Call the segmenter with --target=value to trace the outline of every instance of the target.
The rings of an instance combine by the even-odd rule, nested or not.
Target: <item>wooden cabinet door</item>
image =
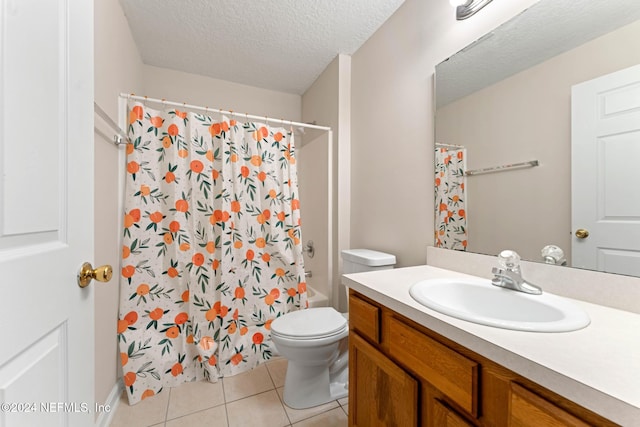
[[[511,389],[509,407],[509,427],[588,427],[589,425],[560,408],[515,383],[511,383]]]
[[[349,337],[349,425],[355,427],[376,427],[380,426],[391,427],[409,427],[418,425],[418,382],[384,355],[355,333],[351,333]]]
[[[439,401],[435,399],[433,406],[433,412],[432,416],[433,422],[430,424],[437,427],[473,427],[463,417],[443,404]]]

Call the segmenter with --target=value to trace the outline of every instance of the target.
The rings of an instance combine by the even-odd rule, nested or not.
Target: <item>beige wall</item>
[[[328,249],[330,242],[328,216],[327,208],[329,197],[327,174],[329,163],[327,158],[328,154],[328,149],[327,132],[302,146],[299,142],[300,138],[296,134],[296,152],[299,189],[301,207],[302,231],[302,242],[305,246],[309,241],[313,241],[315,250],[314,257],[309,257],[305,252],[304,257],[305,272],[312,272],[312,277],[307,277],[306,282],[317,291],[331,299],[332,291],[330,284],[328,259],[329,255]]]
[[[351,226],[351,246],[369,248],[392,253],[397,256],[399,266],[424,264],[426,246],[433,243],[433,147],[434,139],[432,82],[435,65],[535,2],[535,0],[520,0],[493,2],[473,17],[465,21],[456,21],[454,10],[447,1],[408,0],[352,57]]]
[[[329,173],[333,174],[333,161],[328,160],[329,148],[328,133],[307,129],[302,139],[303,144],[297,143],[298,167],[298,176],[300,189],[301,215],[303,223],[303,245],[310,240],[314,241],[315,253],[313,259],[305,254],[305,271],[312,271],[313,276],[307,279],[308,284],[332,300],[333,293],[329,268],[329,262],[332,238],[330,231],[329,210]],[[306,92],[302,95],[302,121],[334,128],[338,123],[338,57],[336,57]]]
[[[95,137],[95,201],[95,254],[94,265],[109,264],[114,267],[114,278],[108,283],[93,282],[95,294],[95,398],[97,403],[107,403],[117,381],[119,365],[116,331],[117,312],[118,312],[120,248],[119,240],[120,232],[119,224],[120,150],[111,142],[96,132]],[[128,25],[117,0],[94,0],[95,84],[95,101],[114,121],[118,122],[118,94],[122,91],[137,91],[142,89],[142,63],[130,33]],[[95,126],[109,137],[115,133],[96,115]]]
[[[313,271],[313,276],[309,281],[310,285],[328,295],[331,305],[340,310],[346,310],[346,294],[340,286],[340,249],[348,247],[349,243],[349,160],[350,133],[349,129],[350,81],[350,71],[351,57],[346,55],[338,55],[304,94],[302,98],[302,121],[330,127],[332,131],[330,144],[328,132],[308,131],[305,133],[303,147],[299,151],[300,166],[298,172],[301,185],[300,189],[303,224],[303,237],[305,242],[310,239],[314,241],[316,248],[316,255],[311,259],[305,256],[305,269]]]
[[[150,97],[201,106],[234,111],[236,112],[287,120],[300,121],[301,99],[299,95],[258,88],[193,74],[145,65],[144,70],[144,87],[142,92],[137,94]]]
[[[467,168],[473,169],[536,159],[540,161],[540,167],[467,178],[467,203],[469,239],[468,251],[495,255],[505,248],[515,249],[525,259],[540,261],[540,249],[548,244],[556,244],[566,252],[567,260],[571,258],[571,86],[590,79],[640,63],[640,50],[635,46],[640,36],[640,20],[556,57],[437,110],[436,141],[464,145],[467,149]],[[464,117],[464,126],[460,126],[460,119]]]

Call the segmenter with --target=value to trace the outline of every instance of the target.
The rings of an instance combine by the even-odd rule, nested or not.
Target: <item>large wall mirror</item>
[[[437,66],[435,80],[436,102],[436,149],[449,150],[464,167],[463,191],[456,196],[445,196],[444,202],[461,203],[463,212],[455,226],[464,228],[464,244],[446,246],[494,256],[504,249],[515,249],[524,259],[543,262],[541,251],[545,246],[553,245],[563,250],[568,266],[640,276],[640,5],[637,0],[595,1],[590,0],[542,0]],[[595,132],[592,116],[615,121],[624,114],[632,128],[609,130],[607,134],[592,136],[594,144],[586,158],[576,147],[576,136],[582,132]],[[621,247],[609,240],[599,243],[588,260],[579,257],[577,253],[600,237],[615,234],[626,242]],[[627,80],[611,89],[602,89],[602,80],[625,73]],[[582,201],[584,191],[593,193],[588,202]],[[603,231],[598,228],[605,223],[616,227]],[[595,221],[595,225],[582,224],[584,218]],[[444,185],[436,173],[436,186]],[[524,167],[504,168],[521,162]],[[436,246],[441,246],[436,226]],[[585,238],[581,229],[591,233]],[[594,105],[575,107],[586,102]]]

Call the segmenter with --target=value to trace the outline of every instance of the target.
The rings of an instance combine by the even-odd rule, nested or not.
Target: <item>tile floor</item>
[[[227,427],[284,427],[288,426],[303,427],[347,427],[347,398],[304,410],[296,410],[288,407],[282,402],[282,397],[287,360],[281,358],[277,358],[246,373],[223,379],[216,383],[202,382],[185,383],[178,387],[167,389],[153,398],[149,398],[133,406],[129,406],[123,393],[110,427],[194,427],[198,426]]]

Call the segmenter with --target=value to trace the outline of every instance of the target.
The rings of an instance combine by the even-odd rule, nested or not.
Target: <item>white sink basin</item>
[[[420,304],[444,314],[464,320],[480,324],[507,329],[536,332],[564,332],[582,329],[591,323],[589,317],[583,309],[569,300],[551,294],[533,295],[494,286],[488,279],[435,279],[419,281],[410,288],[410,295]]]

